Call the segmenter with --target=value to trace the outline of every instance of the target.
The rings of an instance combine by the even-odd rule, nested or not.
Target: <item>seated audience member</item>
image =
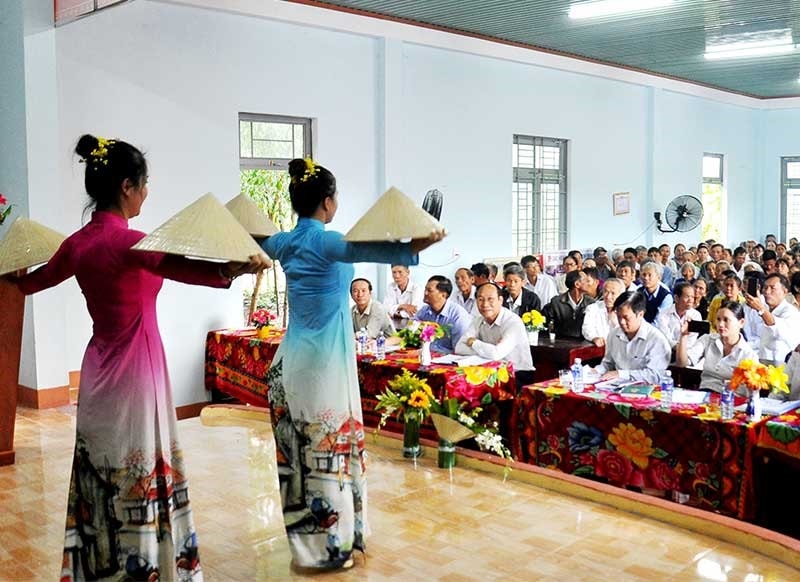
[[[707,318],[708,308],[708,302],[707,298],[708,284],[703,278],[697,278],[693,285],[695,293],[695,308],[700,314],[703,319]]]
[[[678,269],[684,264],[685,260],[684,254],[686,250],[686,246],[681,243],[677,243],[673,249],[673,260],[675,264]]]
[[[648,255],[648,248],[643,245],[639,245],[635,248],[636,254],[636,261],[639,266],[641,266],[643,262],[647,259]]]
[[[744,279],[744,266],[749,263],[746,249],[742,246],[737,246],[733,252],[733,258],[731,268],[734,271],[741,281]]]
[[[648,323],[655,323],[657,317],[668,309],[673,303],[673,299],[669,288],[661,282],[661,275],[664,268],[659,264],[651,261],[643,264],[640,270],[640,277],[642,281],[642,291],[646,299],[646,305],[645,318]]]
[[[764,251],[761,257],[761,265],[765,275],[769,275],[777,272],[776,267],[777,260],[777,256],[774,250],[768,250],[770,249]]]
[[[800,306],[800,272],[795,272],[791,275],[790,284],[790,295],[794,298],[794,303],[793,303],[796,307]]]
[[[663,242],[658,248],[661,260],[660,261],[665,269],[669,269],[673,276],[673,281],[678,275],[678,266],[673,259],[670,258],[671,250],[669,245]]]
[[[370,339],[375,339],[382,331],[386,339],[395,336],[395,330],[385,307],[381,304],[372,300],[372,285],[369,280],[362,278],[356,278],[351,283],[350,292],[354,305],[351,310],[354,333],[365,328]]]
[[[423,303],[423,289],[411,280],[408,266],[395,264],[391,266],[392,281],[389,285],[383,303],[392,319],[395,328],[400,329],[404,328],[410,318],[414,316]]]
[[[492,280],[490,271],[489,266],[484,263],[477,263],[472,265],[470,269],[473,273],[474,277],[474,283],[477,289],[478,285],[479,286]]]
[[[499,274],[500,272],[497,265],[493,263],[488,263],[487,265],[490,271],[490,282],[495,282],[502,286],[504,282],[502,278]]]
[[[787,251],[786,243],[778,242],[775,249],[778,260],[784,257]]]
[[[586,308],[594,301],[582,292],[586,277],[582,271],[575,270],[567,274],[566,280],[567,292],[551,299],[551,302],[544,307],[543,313],[559,337],[582,339],[582,327]]]
[[[471,270],[461,267],[455,273],[455,281],[457,292],[453,294],[451,300],[455,302],[459,305],[472,316],[477,315],[477,308],[475,298],[476,289],[474,285],[475,276]]]
[[[471,324],[471,317],[462,307],[453,302],[448,300],[452,292],[452,284],[448,278],[437,274],[429,279],[424,289],[424,306],[417,312],[415,319],[422,321],[431,321],[437,323],[445,329],[445,336],[437,339],[430,344],[432,349],[440,352],[451,353],[463,334]]]
[[[707,318],[710,323],[712,332],[716,332],[716,314],[719,307],[724,301],[733,301],[741,303],[745,303],[745,299],[741,291],[741,281],[736,275],[734,270],[727,270],[724,273],[720,283],[721,293],[714,297],[709,304]]]
[[[692,347],[688,346],[688,324],[683,326],[681,337],[676,348],[676,362],[678,366],[702,367],[700,389],[722,392],[725,382],[731,379],[734,370],[743,359],[757,360],[758,356],[752,346],[743,338],[742,331],[745,323],[744,306],[738,302],[725,300],[719,307],[716,313],[716,333],[708,334],[699,337]]]
[[[623,259],[624,261],[624,253],[623,249],[614,248],[611,253],[611,265],[616,272],[616,268]]]
[[[638,265],[637,254],[637,250],[632,247],[628,247],[624,249],[623,256],[624,260],[630,262],[634,267],[635,271]]]
[[[776,262],[776,271],[785,277],[789,278],[791,274],[791,265],[789,259],[785,257],[779,257]]]
[[[697,275],[697,268],[693,263],[687,262],[681,266],[680,274],[681,276],[675,280],[674,285],[680,282],[685,282],[693,285],[696,279]]]
[[[785,371],[789,378],[788,382],[790,390],[789,394],[783,393],[771,393],[770,397],[782,400],[800,400],[800,344],[792,352],[785,367]]]
[[[613,308],[615,300],[624,292],[624,284],[620,279],[612,277],[606,280],[603,289],[603,301],[597,301],[587,306],[582,327],[582,334],[585,339],[600,347],[605,345],[609,332],[618,328],[616,313]]]
[[[699,312],[693,309],[694,301],[694,289],[689,283],[679,283],[675,286],[674,295],[674,304],[660,314],[656,321],[656,326],[665,336],[674,350],[681,336],[681,331],[684,324],[690,321],[702,321]],[[687,347],[691,347],[698,339],[698,333],[691,333],[687,341]]]
[[[596,267],[589,265],[591,259],[587,259],[584,263],[582,270],[586,276],[585,281],[584,292],[592,299],[596,301],[600,298],[601,290],[600,291],[601,284]]]
[[[491,360],[505,360],[511,362],[521,386],[533,382],[532,373],[534,369],[526,330],[522,320],[503,307],[503,300],[498,287],[490,282],[479,287],[476,294],[476,303],[480,316],[472,318],[472,322],[455,347],[455,354],[475,355]]]
[[[619,296],[614,305],[620,328],[610,331],[607,341],[605,355],[600,365],[594,369],[601,374],[601,380],[608,380],[618,378],[644,381],[655,384],[659,383],[663,372],[669,364],[671,350],[668,342],[664,335],[644,319],[646,299],[641,292],[626,292]]]
[[[568,273],[578,270],[578,264],[575,258],[569,254],[562,259],[562,270],[564,271],[555,278],[559,295],[560,294],[565,293],[567,289],[565,281]]]
[[[616,271],[618,278],[622,280],[625,287],[625,291],[635,291],[639,288],[634,281],[636,277],[635,263],[627,260],[624,260],[618,264]]]
[[[783,364],[787,356],[800,342],[800,311],[788,303],[785,298],[790,285],[784,276],[774,273],[765,277],[762,293],[754,297],[745,292],[745,298],[748,308],[745,313],[746,326],[745,331],[749,343],[758,350],[759,358],[763,363],[777,365]]]
[[[558,295],[557,287],[554,279],[549,275],[543,272],[539,259],[531,255],[527,255],[521,258],[521,265],[525,271],[526,277],[525,288],[536,293],[539,297],[542,305],[546,305],[554,296]]]
[[[524,288],[525,273],[521,266],[517,264],[510,264],[504,271],[504,278],[506,285],[502,292],[505,307],[515,314],[521,317],[525,313],[532,310],[541,311],[541,303],[537,294]]]
[[[593,254],[598,274],[598,279],[604,281],[616,275],[613,266],[609,263],[608,256],[606,249],[601,246],[594,248]]]

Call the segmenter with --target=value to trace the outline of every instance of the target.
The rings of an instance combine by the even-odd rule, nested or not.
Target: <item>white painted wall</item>
[[[778,133],[788,149],[793,125],[800,124],[798,110],[766,112],[761,102],[659,78],[610,71],[611,79],[600,76],[608,67],[584,64],[558,71],[567,60],[506,47],[495,51],[492,44],[427,30],[414,42],[403,42],[402,34],[417,35],[408,25],[387,24],[293,4],[239,0],[225,4],[229,9],[273,7],[275,19],[302,13],[309,26],[247,16],[145,0],[118,6],[51,31],[52,37],[29,42],[27,66],[43,92],[55,95],[29,123],[28,133],[43,147],[29,148],[31,171],[45,174],[32,180],[42,221],[67,233],[80,227],[84,202],[81,167],[70,153],[80,133],[88,132],[125,139],[144,149],[150,161],[150,199],[132,226],[148,232],[204,192],[213,191],[224,201],[238,193],[237,116],[239,111],[314,117],[316,158],[337,173],[342,201],[334,228],[346,231],[386,186],[394,184],[419,201],[432,186],[445,191],[444,221],[451,234],[446,242],[426,253],[415,277],[421,281],[434,272],[452,273],[458,265],[511,253],[511,145],[513,133],[569,138],[569,246],[617,246],[678,240],[650,229],[653,210],[662,210],[677,193],[699,193],[702,152],[725,153],[730,214],[728,231],[731,242],[756,233],[771,221],[765,209],[777,199],[762,149]],[[167,283],[158,303],[161,326],[177,405],[204,400],[202,363],[204,335],[211,328],[240,324],[240,294]],[[61,353],[68,369],[76,369],[91,331],[83,300],[73,283],[58,289],[65,338],[37,330],[37,359],[55,368],[47,357]],[[632,214],[613,217],[611,193],[631,191]],[[48,42],[54,43],[56,87],[48,86],[47,71],[53,64]],[[376,267],[364,266],[359,273],[377,278]],[[469,54],[487,45],[491,57]],[[462,257],[448,265],[455,249]],[[45,127],[54,123],[49,142]],[[37,383],[42,388],[62,383]]]

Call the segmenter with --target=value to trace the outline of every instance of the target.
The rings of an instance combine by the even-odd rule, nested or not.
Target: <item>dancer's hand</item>
[[[221,267],[220,271],[223,276],[232,279],[244,274],[248,274],[257,273],[272,267],[273,263],[265,254],[261,253],[255,255],[251,255],[249,262],[239,262],[233,261],[226,263]]]
[[[413,239],[410,244],[412,253],[417,254],[422,251],[442,240],[447,234],[446,230],[443,229],[439,231],[432,231],[428,237],[423,239]]]

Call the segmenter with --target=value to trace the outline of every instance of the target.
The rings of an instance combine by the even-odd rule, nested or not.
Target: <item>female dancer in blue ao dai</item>
[[[354,274],[353,262],[417,265],[419,252],[443,238],[444,232],[432,233],[430,237],[406,243],[348,243],[339,232],[324,230],[337,211],[338,196],[334,174],[309,160],[294,159],[289,163],[291,203],[299,218],[294,230],[272,236],[262,245],[268,254],[281,262],[287,280],[290,316],[288,328],[268,374],[270,408],[275,439],[285,525],[295,566],[309,568],[339,568],[352,566],[351,555],[354,549],[365,550],[364,539],[367,533],[367,494],[364,457],[364,434],[351,319],[348,307],[349,287]]]

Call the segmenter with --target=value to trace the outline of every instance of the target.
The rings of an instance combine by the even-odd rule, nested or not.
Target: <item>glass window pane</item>
[[[293,158],[293,146],[292,142],[253,140],[253,156],[260,158],[280,158],[289,159]]]
[[[295,124],[293,127],[294,131],[294,145],[293,158],[301,158],[305,157],[304,144],[304,129],[303,125],[299,124]]]
[[[720,180],[722,178],[721,173],[721,158],[716,156],[703,156],[703,178],[708,178]]]
[[[251,134],[251,122],[245,121],[240,121],[240,157],[252,157]]]
[[[795,162],[786,162],[786,177],[789,179],[800,179],[800,160]]]
[[[704,240],[711,238],[718,240],[722,239],[721,225],[724,223],[723,208],[723,187],[719,184],[711,184],[707,183],[703,185],[703,192],[702,199],[703,205],[702,234],[701,238]]]
[[[560,148],[552,146],[536,146],[536,168],[543,169],[551,169],[558,170],[560,165]]]
[[[525,168],[534,168],[533,158],[534,150],[533,145],[523,144],[516,146],[517,156],[514,162],[514,167]]]

